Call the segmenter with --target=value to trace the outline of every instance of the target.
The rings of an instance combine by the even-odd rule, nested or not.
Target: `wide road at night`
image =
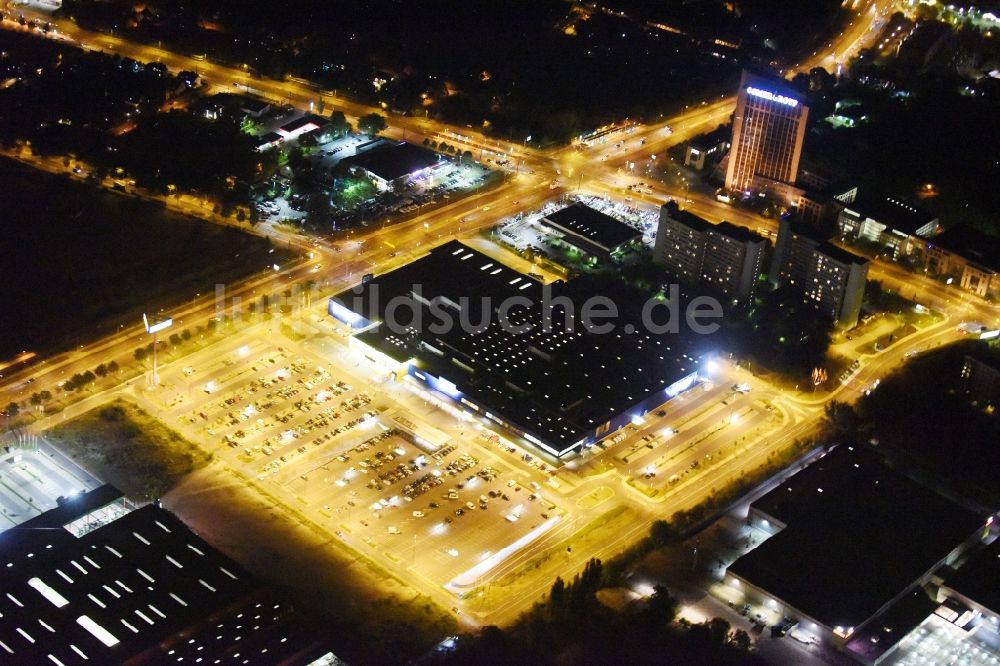
[[[145,375],[115,386],[109,381],[58,414],[40,418],[27,428],[35,433],[118,396],[133,399],[216,456],[217,463],[280,500],[289,514],[314,524],[474,624],[506,623],[531,606],[552,584],[545,570],[513,583],[514,574],[617,506],[631,512],[629,525],[604,542],[557,553],[563,574],[583,565],[591,557],[608,558],[646,533],[651,522],[693,506],[813,432],[829,399],[852,401],[904,361],[908,352],[920,352],[961,338],[956,325],[968,320],[998,326],[996,307],[883,260],[872,262],[870,276],[945,315],[884,351],[862,356],[860,370],[845,384],[823,394],[781,390],[722,360],[711,384],[688,391],[626,430],[618,441],[593,448],[564,467],[523,457],[530,450],[460,416],[439,398],[409,383],[375,379],[325,314],[322,296],[357,283],[364,273],[389,271],[451,238],[469,239],[518,212],[535,210],[571,191],[632,198],[636,206],[656,208],[671,196],[710,222],[724,219],[774,237],[775,222],[716,201],[714,197],[645,180],[645,195],[624,189],[638,182],[628,163],[646,164],[656,154],[729,120],[735,98],[727,97],[694,104],[675,116],[635,129],[620,146],[535,148],[424,118],[390,116],[388,136],[416,141],[431,136],[488,155],[501,152],[511,161],[502,181],[485,191],[437,205],[392,224],[373,224],[351,239],[306,239],[263,224],[257,231],[301,250],[302,260],[227,287],[223,303],[208,294],[172,311],[176,324],[190,329],[228,311],[237,295],[245,302],[315,280],[317,290],[301,309],[276,320],[296,329],[291,337],[270,322],[254,322],[183,358],[164,358],[160,386],[149,388]],[[72,43],[182,70],[196,70],[216,89],[240,87],[305,110],[320,100],[354,118],[377,110],[295,80],[275,82],[192,57],[83,30],[63,20],[54,32]],[[149,341],[139,322],[111,336],[4,374],[0,384],[0,405],[44,389],[57,393],[58,382],[112,360],[133,368],[133,351]],[[837,38],[822,46],[793,71],[842,65],[880,29],[891,4],[858,0],[849,6],[855,17]],[[392,414],[411,414],[449,443],[422,450],[394,430]],[[193,201],[165,198],[166,205],[216,223],[223,221]],[[42,169],[65,173],[63,162],[16,154],[15,158]],[[404,487],[416,478],[442,476],[407,502]],[[404,464],[414,467],[400,478],[378,481],[379,474]],[[23,29],[8,20],[4,29]]]

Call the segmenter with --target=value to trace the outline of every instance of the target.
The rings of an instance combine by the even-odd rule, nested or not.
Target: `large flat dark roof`
[[[945,581],[945,585],[949,587],[986,608],[990,609],[995,614],[1000,614],[1000,539],[996,539],[990,546],[979,552],[966,563],[953,575]]]
[[[307,125],[312,124],[319,128],[324,127],[329,124],[329,119],[315,114],[306,114],[306,115],[283,125],[280,129],[285,132],[291,133]]]
[[[105,485],[0,535],[0,615],[0,661],[29,664],[53,663],[78,664],[86,659],[95,664],[123,663],[133,658],[154,663],[166,662],[169,648],[207,663],[244,649],[247,657],[266,655],[266,661],[274,664],[307,648],[311,654],[318,648],[285,606],[274,601],[248,573],[197,536],[169,512],[152,505],[128,512],[124,505],[115,518],[77,536],[62,527],[112,502],[122,494]],[[252,607],[259,616],[260,631],[252,631],[249,619],[232,621],[234,615]]]
[[[546,216],[544,220],[553,226],[581,237],[607,251],[611,251],[628,242],[642,237],[642,232],[612,217],[579,202],[577,202]]]
[[[374,148],[342,160],[345,165],[360,167],[373,174],[387,181],[393,181],[439,163],[439,157],[435,152],[425,148],[404,142],[399,143],[382,143]]]
[[[949,229],[931,240],[931,244],[941,247],[983,267],[993,271],[1000,271],[1000,238],[983,233],[967,225],[960,225]]]
[[[550,285],[552,299],[564,295],[577,305],[577,326],[567,333],[559,308],[554,312],[552,330],[544,330],[542,309],[544,285],[463,244],[453,240],[432,250],[430,254],[359,287],[360,299],[354,304],[355,290],[348,290],[334,298],[370,321],[383,320],[387,303],[395,296],[407,296],[420,285],[422,325],[404,333],[393,333],[385,325],[360,333],[357,338],[400,362],[413,358],[418,370],[450,380],[467,398],[521,430],[540,438],[558,451],[565,451],[598,427],[697,370],[693,341],[682,334],[650,335],[637,325],[633,335],[620,331],[600,335],[587,332],[579,322],[580,307],[588,294],[579,294],[573,282]],[[448,308],[457,323],[460,309],[468,322],[490,321],[490,325],[480,332],[465,332],[459,325],[438,334],[428,329],[436,320],[425,302]],[[503,300],[512,296],[527,297],[534,304],[528,308],[515,308],[511,318],[528,324],[531,330],[522,334],[502,329],[493,313]],[[623,317],[617,324],[620,330],[628,319]]]
[[[705,134],[695,137],[690,143],[691,147],[700,150],[708,150],[717,146],[723,142],[727,142],[731,139],[732,133],[732,128],[728,126],[721,126]]]
[[[893,229],[912,235],[916,234],[918,230],[937,219],[936,215],[929,211],[906,200],[890,197],[873,197],[864,196],[846,207],[850,210],[854,210]]]
[[[858,627],[924,575],[983,524],[981,518],[887,467],[875,453],[866,448],[841,446],[753,503],[752,507],[788,526],[731,565],[728,570],[828,626]]]

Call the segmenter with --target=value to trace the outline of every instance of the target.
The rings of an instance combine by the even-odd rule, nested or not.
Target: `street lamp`
[[[145,312],[143,315],[143,322],[147,333],[153,336],[153,366],[150,381],[151,386],[155,387],[159,385],[158,369],[157,362],[157,333],[170,327],[173,323],[172,318],[168,317],[158,322],[151,324]]]

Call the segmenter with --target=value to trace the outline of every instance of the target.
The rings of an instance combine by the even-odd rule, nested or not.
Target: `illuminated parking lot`
[[[0,533],[57,506],[57,499],[61,497],[68,498],[82,491],[93,489],[99,485],[83,471],[72,467],[70,463],[58,461],[44,451],[13,449],[0,453]]]
[[[932,615],[903,639],[895,652],[885,663],[894,666],[926,666],[939,665],[968,666],[995,666],[1000,663],[1000,653],[979,642],[967,632],[936,615]]]
[[[460,420],[421,389],[392,381],[361,377],[364,367],[355,368],[353,354],[316,355],[298,346],[255,339],[244,344],[231,343],[224,351],[185,361],[186,365],[164,371],[161,395],[182,430],[253,481],[280,489],[290,503],[352,548],[389,566],[410,569],[441,587],[456,582],[450,589],[459,595],[484,580],[504,559],[540,536],[565,515],[542,486],[546,465],[487,432]],[[441,429],[467,428],[464,438]],[[537,471],[526,475],[526,466]]]

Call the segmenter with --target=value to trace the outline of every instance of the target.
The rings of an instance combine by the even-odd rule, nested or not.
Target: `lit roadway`
[[[845,385],[825,394],[779,392],[743,370],[723,364],[718,382],[708,392],[697,389],[666,405],[663,418],[652,414],[622,441],[606,450],[595,449],[556,474],[558,490],[546,485],[542,493],[562,518],[533,544],[513,554],[482,579],[484,584],[501,578],[618,503],[634,508],[641,518],[597,548],[577,549],[562,556],[564,572],[580,566],[590,557],[609,557],[645,533],[651,521],[693,506],[813,431],[827,399],[853,400],[903,361],[906,351],[922,351],[959,338],[954,326],[963,320],[998,325],[995,307],[885,262],[873,262],[871,275],[947,315],[944,321],[920,330],[883,352],[863,358],[861,370]],[[264,232],[314,253],[312,257],[227,287],[227,297],[241,296],[244,303],[265,293],[279,293],[292,284],[319,279],[325,293],[357,283],[359,275],[403,264],[445,239],[472,235],[517,212],[531,210],[567,192],[576,190],[623,197],[623,187],[641,180],[629,172],[629,161],[646,166],[652,155],[728,120],[735,99],[729,97],[693,105],[670,119],[637,128],[618,148],[615,141],[590,150],[567,147],[545,150],[491,138],[466,128],[451,127],[428,118],[392,117],[388,136],[399,138],[437,137],[490,158],[501,152],[510,161],[504,181],[483,192],[445,203],[391,225],[375,223],[355,240],[304,244],[265,225]],[[352,516],[331,519],[332,503],[343,499],[337,492],[299,486],[296,465],[333,464],[317,450],[288,461],[280,474],[259,482],[275,484],[289,508],[330,529],[355,528],[341,537],[353,547],[374,552],[380,565],[411,574],[405,579],[446,607],[456,607],[474,623],[506,623],[544,594],[552,580],[540,576],[483,606],[475,599],[459,600],[442,586],[458,565],[439,553],[425,562],[423,552],[433,550],[427,536],[413,531],[430,518],[411,518],[399,526],[411,533],[394,547],[384,530],[371,532],[364,547],[351,540],[367,538]],[[210,437],[202,424],[178,424],[177,419],[199,409],[210,410],[211,396],[188,388],[183,402],[178,404],[179,368],[192,363],[223,378],[225,371],[212,364],[244,344],[260,355],[272,343],[258,325],[164,367],[164,388],[141,391],[144,378],[96,392],[31,426],[39,430],[123,392],[155,410],[248,478],[259,473],[260,460],[239,459],[243,448],[219,447],[220,431]],[[89,48],[115,52],[144,62],[161,61],[173,70],[197,70],[213,87],[250,86],[256,93],[303,108],[320,100],[353,118],[378,110],[312,89],[302,81],[277,82],[251,77],[244,72],[110,36],[87,32],[64,20],[56,26],[60,37]],[[45,388],[56,392],[57,382],[115,359],[123,367],[134,366],[132,351],[149,340],[139,325],[25,368],[8,371],[0,384],[0,405]],[[855,19],[835,40],[794,69],[842,64],[881,28],[889,2],[854,2]],[[647,194],[627,193],[641,204],[660,205],[669,195],[681,199],[690,210],[711,220],[727,219],[755,230],[773,232],[775,223],[717,202],[712,197],[649,183]],[[440,408],[421,415],[460,441],[459,450],[506,470],[505,478],[545,481],[546,476],[514,456],[455,432]],[[353,372],[322,313],[322,298],[306,311],[317,323],[304,344],[281,342],[306,358],[331,364],[347,375]],[[209,294],[171,311],[178,326],[190,328],[216,316],[218,304]],[[391,386],[379,400],[421,410],[400,388]],[[220,222],[195,202],[170,198],[169,205]],[[496,519],[491,510],[456,519],[454,527]],[[607,487],[614,499],[589,507],[580,501]],[[17,158],[56,172],[64,166],[21,155]],[[474,530],[461,534],[459,544],[479,543]],[[736,393],[728,387],[737,382],[750,384],[749,394]],[[306,509],[293,500],[302,492],[308,493]],[[21,29],[6,21],[3,28]]]

